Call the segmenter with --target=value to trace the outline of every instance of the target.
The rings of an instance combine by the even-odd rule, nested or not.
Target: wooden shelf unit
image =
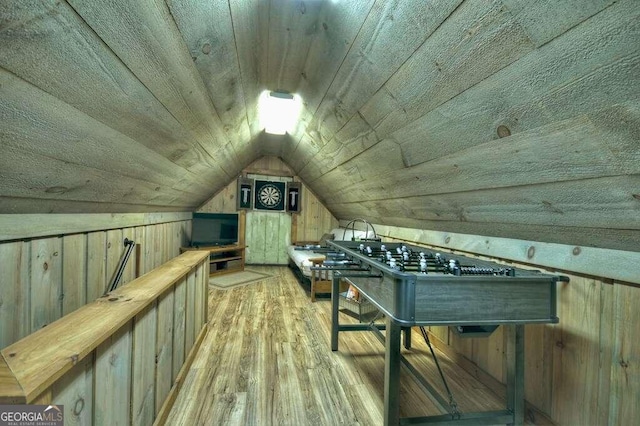
[[[180,248],[181,252],[193,250],[208,250],[210,254],[209,258],[210,270],[210,276],[242,271],[244,270],[245,260],[245,250],[246,246],[243,244],[231,244],[233,245],[215,246],[183,247]]]
[[[245,242],[246,213],[243,209],[238,212],[238,240],[235,244],[210,246],[184,247],[180,248],[181,253],[190,250],[209,250],[210,276],[242,271],[244,270],[245,262],[245,251],[246,247]]]

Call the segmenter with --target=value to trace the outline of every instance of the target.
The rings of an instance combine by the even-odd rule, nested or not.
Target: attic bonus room
[[[639,0],[1,0],[0,13],[0,425],[32,414],[65,425],[398,425],[403,424],[632,425],[640,419],[640,13]]]

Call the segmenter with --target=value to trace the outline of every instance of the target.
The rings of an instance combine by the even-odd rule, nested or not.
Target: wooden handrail
[[[47,389],[58,379],[110,337],[119,329],[166,292],[183,277],[209,257],[209,251],[189,251],[171,260],[137,279],[65,316],[45,327],[8,346],[1,351],[2,357],[0,361],[0,403],[31,402]]]
[[[24,404],[27,402],[24,395],[22,388],[11,371],[8,365],[2,357],[0,357],[0,404]]]

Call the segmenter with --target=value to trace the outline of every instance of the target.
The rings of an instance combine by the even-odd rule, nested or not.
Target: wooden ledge
[[[198,265],[209,260],[209,251],[190,251],[175,258],[118,289],[75,311],[5,348],[1,352],[3,360],[0,364],[0,401],[17,397],[23,402],[30,403],[57,380],[135,316],[163,294]],[[19,387],[21,394],[17,396]]]
[[[19,404],[24,404],[27,402],[24,395],[24,391],[14,376],[4,358],[0,356],[0,405]]]

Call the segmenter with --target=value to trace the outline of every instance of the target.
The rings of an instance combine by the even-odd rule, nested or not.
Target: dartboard
[[[285,182],[255,180],[255,197],[254,208],[260,210],[283,211],[285,208]]]
[[[271,184],[267,184],[261,188],[258,195],[260,203],[268,208],[272,208],[278,205],[282,198],[282,194],[280,190],[275,186]]]

